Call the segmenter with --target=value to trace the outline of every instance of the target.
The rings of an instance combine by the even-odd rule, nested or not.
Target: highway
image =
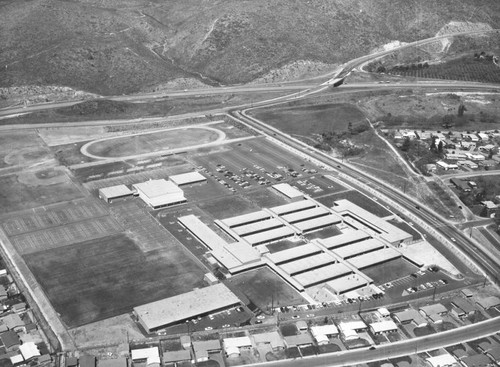
[[[419,202],[379,180],[361,171],[323,153],[256,119],[247,115],[244,111],[231,111],[230,114],[239,121],[246,124],[264,134],[278,139],[285,144],[298,150],[303,154],[320,162],[334,171],[338,171],[352,178],[348,183],[361,189],[359,182],[363,183],[370,186],[386,198],[403,206],[405,210],[417,217],[441,234],[445,238],[450,240],[454,238],[453,243],[448,243],[449,246],[454,246],[467,255],[480,270],[481,268],[492,282],[498,282],[498,269],[500,269],[500,259],[498,254],[494,254],[481,246],[477,246],[466,236],[447,220],[427,208]]]
[[[204,94],[243,93],[278,91],[289,91],[293,93],[284,96],[240,106],[227,107],[177,116],[130,120],[104,120],[79,123],[64,123],[37,125],[8,125],[0,127],[0,129],[30,129],[44,127],[93,126],[157,120],[174,119],[190,116],[198,116],[206,114],[227,113],[235,119],[267,136],[278,140],[282,143],[319,162],[330,170],[338,172],[340,178],[348,180],[350,185],[363,191],[372,190],[396,207],[400,206],[405,212],[431,227],[448,242],[448,246],[454,246],[464,254],[494,282],[498,283],[500,259],[498,254],[494,254],[471,240],[446,219],[429,210],[418,202],[381,181],[353,167],[327,155],[246,114],[249,109],[268,107],[306,97],[331,89],[331,85],[344,78],[356,67],[366,62],[405,48],[421,45],[449,37],[453,35],[445,35],[411,43],[401,47],[361,57],[346,63],[333,72],[303,81],[304,85],[294,82],[275,85],[256,85],[169,92],[159,92],[126,96],[113,96],[105,98],[118,101],[141,102],[169,97],[185,97]],[[285,366],[299,367],[320,366],[346,366],[408,355],[423,351],[436,349],[493,334],[500,330],[500,317],[479,323],[432,335],[379,346],[372,350],[367,348],[301,359],[270,362],[265,365],[278,367]],[[463,82],[426,81],[415,83],[396,83],[380,85],[373,83],[361,83],[343,85],[340,93],[371,89],[376,90],[422,87],[433,89],[443,88],[492,91],[496,93],[500,90],[498,85]],[[57,102],[30,106],[24,108],[15,107],[0,110],[0,116],[4,116],[72,105],[82,101]],[[327,77],[331,78],[321,84],[310,82]],[[468,35],[481,32],[466,32],[455,35]]]
[[[424,337],[415,338],[378,346],[374,349],[364,348],[340,352],[332,353],[292,360],[289,359],[271,362],[267,362],[264,366],[277,367],[320,367],[351,366],[357,364],[383,360],[391,358],[403,357],[414,354],[437,349],[473,340],[486,335],[492,335],[499,332],[500,328],[500,316],[496,318],[455,329],[434,334]],[[247,365],[250,366],[256,366],[259,364]]]

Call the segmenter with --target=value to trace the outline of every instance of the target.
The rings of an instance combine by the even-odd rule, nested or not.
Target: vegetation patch
[[[412,273],[419,269],[414,265],[402,258],[391,260],[380,265],[372,266],[362,270],[366,275],[374,280],[376,284],[384,284],[391,281],[407,276]]]
[[[236,275],[229,279],[226,285],[231,289],[235,288],[242,293],[255,305],[262,310],[266,312],[270,310],[271,306],[290,305],[304,304],[306,302],[302,296],[272,271],[266,267]]]
[[[364,115],[356,106],[346,103],[339,104],[329,104],[297,106],[266,109],[258,109],[252,113],[257,118],[284,132],[298,137],[315,138],[322,136],[330,141],[335,138],[342,139],[338,134],[344,133],[349,129],[353,132],[358,132],[365,126]]]
[[[75,244],[58,249],[42,251],[24,256],[25,260],[65,323],[70,327],[74,327],[129,312],[136,306],[149,302],[183,293],[203,285],[202,279],[203,273],[194,262],[182,254],[171,249],[152,251],[145,254],[125,235],[120,234]]]

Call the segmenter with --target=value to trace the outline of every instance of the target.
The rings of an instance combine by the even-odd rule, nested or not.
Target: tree
[[[468,111],[467,110],[464,104],[462,103],[461,102],[458,108],[458,116],[461,117],[464,115],[464,111]]]
[[[438,148],[437,149],[439,153],[442,153],[443,152],[443,148],[444,146],[443,141],[440,140],[438,144]]]
[[[403,143],[402,142],[401,150],[406,152],[407,151],[410,149],[410,145],[411,145],[409,137],[406,137]]]
[[[435,151],[437,149],[435,141],[436,141],[436,137],[432,137],[431,141],[430,148],[431,151]]]

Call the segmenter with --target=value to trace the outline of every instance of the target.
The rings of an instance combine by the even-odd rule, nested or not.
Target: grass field
[[[295,107],[285,107],[269,109],[259,109],[251,114],[257,118],[267,123],[284,132],[294,135],[310,137],[313,134],[319,134],[332,131],[337,132],[347,130],[349,123],[356,124],[364,120],[364,115],[356,106],[345,103],[340,104],[328,104],[307,106]]]
[[[229,196],[225,197],[219,198],[213,200],[201,202],[198,204],[199,208],[203,210],[211,215],[216,219],[223,219],[252,212],[260,209],[247,200],[239,196]]]
[[[263,189],[261,190],[255,190],[245,193],[245,196],[259,207],[264,208],[268,208],[285,204],[288,202],[284,198],[273,192],[269,189]]]
[[[19,210],[27,209],[60,202],[67,201],[79,198],[83,196],[82,192],[68,179],[66,182],[57,183],[50,185],[32,186],[19,182],[17,175],[13,174],[0,177],[0,186],[2,189],[0,193],[0,207],[4,213]]]
[[[170,249],[143,254],[132,241],[122,233],[57,249],[44,251],[24,256],[25,260],[65,323],[71,328],[131,311],[134,306],[183,293],[203,285],[202,279],[203,273],[194,262],[179,252]]]
[[[393,214],[379,204],[358,191],[354,190],[350,190],[334,194],[329,195],[316,199],[321,203],[329,207],[333,207],[333,202],[337,200],[344,199],[348,200],[366,210],[379,217],[385,217]]]
[[[86,147],[88,152],[92,155],[105,158],[121,157],[125,157],[142,154],[203,144],[213,142],[219,139],[223,138],[224,134],[218,130],[208,129],[210,128],[192,128],[178,129],[165,131],[151,132],[142,134],[123,137],[118,137],[104,140],[96,141]]]
[[[276,274],[266,267],[250,271],[234,276],[225,283],[231,289],[235,288],[242,293],[258,307],[262,310],[266,312],[274,300],[274,306],[287,305],[302,304],[306,303],[303,297]]]
[[[364,269],[362,272],[374,280],[376,284],[383,284],[390,281],[406,276],[418,270],[418,268],[402,258],[398,258],[387,262]]]

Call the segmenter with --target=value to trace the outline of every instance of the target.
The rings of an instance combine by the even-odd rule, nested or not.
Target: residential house
[[[7,351],[11,351],[18,350],[20,345],[20,340],[18,335],[15,331],[11,330],[8,331],[1,334],[0,333],[0,338],[3,344]]]

